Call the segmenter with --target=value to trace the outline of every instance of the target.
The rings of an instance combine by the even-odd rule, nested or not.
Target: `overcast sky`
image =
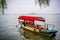
[[[5,11],[5,14],[27,14],[31,13],[44,14],[54,14],[59,13],[60,15],[60,0],[50,0],[50,5],[45,7],[41,7],[41,9],[39,5],[35,5],[35,0],[7,0],[7,5],[8,3],[7,8]]]

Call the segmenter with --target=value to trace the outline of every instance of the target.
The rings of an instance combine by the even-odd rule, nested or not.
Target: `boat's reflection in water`
[[[56,40],[54,37],[50,38],[52,37],[48,37],[40,35],[39,35],[30,31],[26,30],[22,28],[19,29],[19,34],[20,32],[23,37],[24,35],[25,40],[27,39],[30,40]]]

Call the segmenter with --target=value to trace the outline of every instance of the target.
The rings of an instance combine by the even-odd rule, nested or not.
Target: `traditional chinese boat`
[[[42,17],[36,16],[20,16],[18,17],[19,23],[21,28],[23,28],[32,32],[34,32],[38,34],[49,36],[49,37],[56,36],[57,30],[54,30],[54,28],[55,26],[50,24],[46,24],[45,21],[46,20]]]

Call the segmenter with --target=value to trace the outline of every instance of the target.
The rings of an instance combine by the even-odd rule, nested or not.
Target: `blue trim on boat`
[[[58,32],[55,30],[41,30],[40,32],[52,33],[53,32],[54,33]]]

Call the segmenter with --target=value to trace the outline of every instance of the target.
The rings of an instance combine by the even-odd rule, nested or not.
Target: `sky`
[[[32,13],[43,14],[60,14],[60,0],[50,0],[50,5],[45,7],[41,7],[40,9],[40,7],[37,3],[37,5],[35,5],[35,0],[6,0],[7,2],[7,9],[5,9],[5,14],[28,14]]]

